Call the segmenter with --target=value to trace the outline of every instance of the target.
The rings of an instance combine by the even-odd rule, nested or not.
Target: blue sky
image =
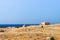
[[[46,22],[44,21],[48,22],[55,23],[60,23],[60,0],[0,0],[0,24],[39,24],[41,22]]]

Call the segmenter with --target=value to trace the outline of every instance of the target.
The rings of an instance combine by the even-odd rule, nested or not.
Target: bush
[[[51,37],[50,40],[55,40],[54,37]]]

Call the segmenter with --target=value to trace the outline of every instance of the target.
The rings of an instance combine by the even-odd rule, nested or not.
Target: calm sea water
[[[0,24],[0,28],[12,27],[22,27],[23,25],[27,26],[34,25],[40,25],[38,24]]]

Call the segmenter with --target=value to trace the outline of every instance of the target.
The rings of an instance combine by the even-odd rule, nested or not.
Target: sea
[[[32,25],[40,25],[38,24],[0,24],[0,28],[12,27],[14,27],[18,28],[24,26],[26,27]]]

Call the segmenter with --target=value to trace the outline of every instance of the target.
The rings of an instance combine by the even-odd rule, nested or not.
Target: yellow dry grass
[[[47,37],[52,37],[53,36],[55,40],[60,40],[60,25],[44,25],[44,27],[42,28],[39,26],[41,25],[37,26],[34,27],[32,26],[26,27],[14,28],[0,28],[0,30],[4,30],[6,32],[0,32],[0,40],[47,40]]]

